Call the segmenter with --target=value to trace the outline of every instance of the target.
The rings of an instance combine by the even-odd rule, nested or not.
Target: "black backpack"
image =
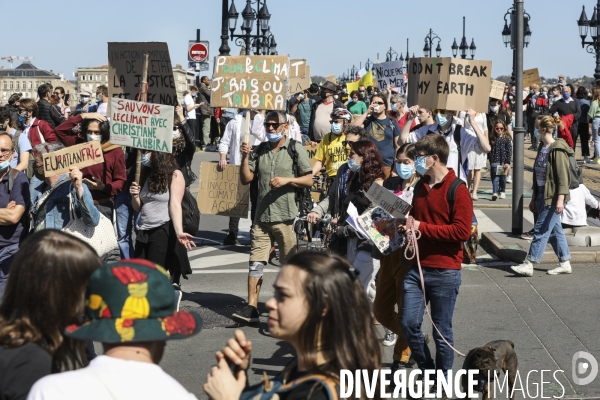
[[[570,184],[569,189],[574,189],[578,188],[580,184],[583,184],[583,177],[581,169],[578,165],[574,156],[569,156],[569,164],[570,180]]]
[[[182,207],[182,219],[183,231],[195,237],[199,229],[200,219],[200,212],[198,206],[197,201],[191,193],[188,188],[186,188],[183,196],[181,205]]]

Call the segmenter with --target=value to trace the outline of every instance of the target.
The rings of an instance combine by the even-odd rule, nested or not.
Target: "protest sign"
[[[382,186],[377,184],[372,184],[370,188],[366,194],[367,198],[373,202],[373,204],[379,207],[395,218],[405,218],[405,216],[413,206],[411,206],[413,194],[412,190],[410,191],[405,191],[402,196],[398,197],[393,193]]]
[[[337,80],[336,75],[328,75],[330,76],[326,76],[326,81],[332,82],[333,83],[337,85]]]
[[[355,82],[348,82],[346,85],[348,94],[352,93],[352,91],[357,90],[361,86],[365,86],[365,88],[367,88],[374,85],[373,76],[372,70],[368,72],[359,80]]]
[[[212,84],[211,107],[232,107],[275,110],[286,110],[286,105],[290,66],[288,56],[216,56]]]
[[[311,165],[312,165],[313,167],[317,160],[315,158],[317,150],[317,146],[314,147],[310,145],[305,145],[304,148],[307,151]]]
[[[499,100],[503,100],[504,92],[506,85],[503,81],[492,80],[491,82],[491,86],[490,93],[489,97],[495,99]]]
[[[532,68],[534,69],[524,70],[523,73],[523,86],[524,88],[528,88],[533,84],[541,85],[541,77],[540,79],[538,68]]]
[[[376,72],[378,88],[381,90],[386,89],[388,84],[393,88],[399,88],[403,87],[404,81],[404,77],[402,65],[403,61],[398,60],[396,61],[392,61],[373,65]]]
[[[67,147],[60,150],[49,153],[43,155],[44,177],[50,177],[63,174],[69,172],[70,167],[75,167],[82,168],[104,162],[103,154],[100,141],[92,141]]]
[[[396,219],[390,216],[386,211],[379,207],[376,207],[365,212],[358,217],[357,221],[370,240],[383,255],[387,255],[396,250],[404,245],[406,241],[404,235],[397,231]]]
[[[217,163],[203,162],[201,165],[200,178],[200,182],[197,199],[199,209],[202,214],[206,214],[226,216],[242,218],[248,218],[250,185],[242,185],[240,175],[240,167],[235,165],[227,165],[224,170],[220,170]]]
[[[115,98],[111,98],[111,108],[110,115],[111,119],[110,134],[110,143],[119,145],[154,151],[172,152],[173,131],[174,121],[174,107],[160,104],[154,104]]]
[[[132,42],[128,43],[108,42],[109,78],[109,97],[115,97],[132,100],[136,100],[140,90],[140,85],[142,80],[144,55],[149,54],[148,75],[148,93],[146,102],[177,106],[177,96],[171,61],[168,49],[167,43],[155,42]]]
[[[301,92],[309,88],[311,82],[310,79],[310,67],[306,64],[306,60],[300,59],[294,59],[290,61],[289,82],[288,94],[292,95],[296,93]]]
[[[489,96],[491,84],[492,62],[488,61],[447,58],[410,58],[407,96],[410,106],[418,105],[428,109],[444,109],[457,111],[470,109],[484,113],[488,111]]]

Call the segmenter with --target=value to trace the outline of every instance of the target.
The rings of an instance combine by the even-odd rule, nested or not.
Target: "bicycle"
[[[296,235],[298,251],[303,250],[312,250],[327,251],[327,241],[333,230],[331,226],[331,218],[319,218],[317,221],[322,223],[324,228],[324,232],[318,231],[313,232],[313,225],[308,222],[306,216],[297,216],[294,221],[293,228]]]

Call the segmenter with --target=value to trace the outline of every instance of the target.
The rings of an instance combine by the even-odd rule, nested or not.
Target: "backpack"
[[[569,164],[570,180],[570,184],[569,189],[574,189],[578,188],[580,184],[583,184],[583,177],[581,169],[578,165],[574,156],[569,156]]]
[[[181,205],[182,209],[182,223],[183,231],[195,237],[199,229],[200,219],[200,212],[198,206],[197,201],[191,193],[188,188],[186,188],[183,196]]]
[[[478,245],[478,222],[473,212],[472,216],[471,233],[470,237],[467,241],[462,243],[463,255],[463,263],[468,264],[476,264],[476,256]],[[452,213],[456,195],[456,191],[461,184],[466,184],[460,178],[456,178],[451,183],[447,193],[446,199],[449,205],[450,216]],[[421,179],[415,184],[414,191],[415,195],[417,194],[423,184]],[[459,154],[460,156],[460,149]]]

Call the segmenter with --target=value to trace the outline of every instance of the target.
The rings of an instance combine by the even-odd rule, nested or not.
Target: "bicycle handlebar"
[[[318,218],[317,220],[318,222],[331,223],[332,220],[330,219]],[[300,220],[305,221],[306,221],[307,217],[305,216],[297,218]]]

